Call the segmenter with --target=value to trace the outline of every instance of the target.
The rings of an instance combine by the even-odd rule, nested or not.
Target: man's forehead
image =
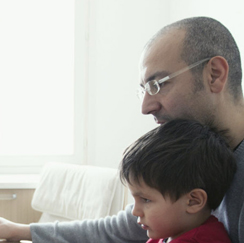
[[[172,66],[179,62],[180,58],[180,54],[182,49],[183,39],[185,35],[185,31],[181,30],[172,30],[154,40],[152,44],[144,49],[142,53],[140,58],[139,65],[140,79],[142,83],[149,79],[149,78],[157,73],[167,72],[168,70],[163,68],[168,66]]]
[[[140,80],[141,80],[145,82],[151,74],[152,70],[155,73],[161,71],[161,64],[163,64],[159,61],[162,59],[159,52],[158,52],[154,50],[158,47],[155,45],[148,49],[143,51],[140,59],[139,66]],[[156,70],[158,71],[155,71]]]

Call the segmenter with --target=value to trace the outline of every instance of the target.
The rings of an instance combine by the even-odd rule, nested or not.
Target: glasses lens
[[[147,82],[145,88],[146,86],[146,90],[150,95],[154,95],[158,93],[160,89],[158,82],[156,80],[152,80],[152,81]]]

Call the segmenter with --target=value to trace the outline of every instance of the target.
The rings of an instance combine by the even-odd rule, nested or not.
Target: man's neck
[[[242,104],[236,105],[231,106],[233,107],[224,108],[221,113],[219,111],[218,117],[216,121],[216,127],[220,130],[225,130],[227,131],[226,136],[228,140],[230,146],[234,151],[242,141],[244,138],[244,100]]]

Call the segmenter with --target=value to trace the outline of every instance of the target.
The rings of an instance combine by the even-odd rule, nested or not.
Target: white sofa
[[[35,191],[32,201],[32,207],[36,210],[42,212],[42,215],[39,222],[52,222],[57,220],[62,221],[89,219],[104,217],[108,215],[112,215],[123,209],[127,203],[127,190],[120,181],[119,174],[117,169],[99,167],[93,166],[58,163],[49,163],[44,168],[41,174],[39,183]]]

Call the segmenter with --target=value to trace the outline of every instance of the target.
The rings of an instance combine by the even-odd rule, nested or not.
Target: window
[[[84,70],[81,56],[84,55],[84,41],[82,37],[84,30],[84,24],[79,16],[83,13],[76,14],[82,4],[81,0],[74,1],[70,0],[1,0],[0,5],[0,30],[1,34],[0,49],[0,65],[1,69],[0,76],[0,173],[37,173],[44,163],[51,161],[82,163],[82,154],[84,134],[82,134],[82,109],[83,96],[82,77]]]

